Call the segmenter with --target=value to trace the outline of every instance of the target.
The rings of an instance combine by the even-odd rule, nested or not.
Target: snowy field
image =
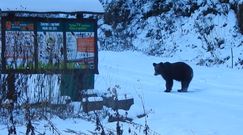
[[[95,77],[95,89],[101,91],[105,91],[110,87],[114,87],[115,85],[119,85],[118,94],[122,95],[126,94],[135,99],[135,103],[128,112],[128,117],[134,118],[134,122],[143,125],[145,124],[145,118],[138,119],[136,116],[143,113],[142,100],[144,104],[145,109],[148,114],[147,120],[149,128],[160,135],[238,135],[243,134],[243,128],[242,130],[243,121],[242,117],[243,111],[243,77],[242,70],[232,69],[221,67],[207,67],[197,66],[192,62],[185,61],[186,58],[180,57],[170,59],[166,58],[146,56],[146,55],[136,52],[126,51],[128,52],[115,52],[101,51],[99,54],[99,70],[100,74]],[[189,88],[189,93],[178,93],[177,91],[180,87],[180,82],[174,82],[172,93],[167,93],[163,92],[165,88],[165,81],[159,76],[154,76],[152,62],[169,61],[172,62],[181,61],[187,62],[194,70],[194,77]],[[95,123],[93,123],[78,119],[69,119],[63,120],[59,118],[53,118],[51,120],[58,130],[59,133],[54,132],[44,125],[48,122],[34,122],[34,126],[39,133],[35,134],[47,134],[76,135],[84,133],[91,134],[90,131],[94,131],[95,127]],[[131,128],[131,134],[137,133],[143,135],[143,129],[126,123],[121,123],[124,135],[128,135],[128,129]],[[108,123],[106,119],[100,122],[108,129],[115,129],[117,123]],[[26,126],[24,125],[17,125],[18,135],[25,134]],[[0,135],[8,134],[6,125],[0,125]],[[122,115],[125,112],[120,111]]]
[[[100,75],[97,76],[96,84],[96,88],[105,88],[116,84],[121,86],[121,93],[130,93],[135,99],[135,104],[131,109],[131,114],[139,114],[142,110],[141,100],[139,98],[140,94],[143,98],[146,110],[152,110],[148,117],[148,124],[151,129],[163,135],[236,135],[243,134],[243,128],[242,130],[243,121],[242,117],[243,109],[243,85],[242,81],[243,75],[241,70],[230,69],[221,67],[216,67],[212,68],[197,66],[192,63],[186,62],[194,68],[194,77],[189,88],[189,93],[178,93],[177,90],[180,89],[180,83],[175,81],[172,93],[167,93],[163,92],[165,83],[163,79],[159,76],[154,76],[153,73],[154,73],[152,63],[155,62],[168,61],[173,62],[182,60],[186,58],[169,59],[156,57],[151,57],[135,52],[123,52],[119,53],[109,52],[100,52]]]

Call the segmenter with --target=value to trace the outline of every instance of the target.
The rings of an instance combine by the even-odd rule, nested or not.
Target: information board
[[[76,71],[86,71],[88,70],[92,73],[98,73],[97,64],[98,59],[97,48],[97,24],[96,20],[86,19],[79,20],[75,19],[52,19],[24,17],[17,17],[13,18],[9,17],[2,17],[1,24],[2,24],[1,31],[2,35],[1,50],[1,73],[7,73],[11,72],[18,73],[62,73]]]
[[[67,23],[66,26],[66,33],[67,53],[67,68],[70,69],[93,69],[95,68],[94,63],[95,65],[95,38],[94,27],[92,24],[86,23],[80,23],[76,22],[78,23]]]

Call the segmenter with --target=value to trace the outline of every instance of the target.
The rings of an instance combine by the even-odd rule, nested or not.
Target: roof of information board
[[[104,11],[102,4],[98,1],[100,0],[0,0],[0,7],[1,11],[6,12],[54,12],[73,13],[79,12],[96,13],[103,13]]]

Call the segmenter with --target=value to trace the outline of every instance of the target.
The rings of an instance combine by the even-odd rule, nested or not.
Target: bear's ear
[[[153,63],[154,68],[157,64],[155,63]]]
[[[164,67],[164,63],[162,62],[161,62],[158,64],[160,68],[163,68]]]

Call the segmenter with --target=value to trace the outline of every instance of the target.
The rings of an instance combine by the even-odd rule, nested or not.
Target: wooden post
[[[7,99],[14,101],[13,102],[17,101],[17,97],[15,89],[15,74],[11,73],[9,75],[8,73],[7,80],[7,89],[8,87],[7,95]]]

